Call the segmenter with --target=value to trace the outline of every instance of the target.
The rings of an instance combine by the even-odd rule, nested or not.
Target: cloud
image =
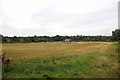
[[[10,0],[4,0],[3,3],[4,20],[2,21],[4,25],[3,24],[2,30],[2,34],[19,35],[35,35],[33,34],[40,35],[75,35],[79,34],[88,35],[111,35],[111,30],[113,30],[117,28],[117,5],[118,0],[49,0],[22,0],[18,1],[14,0],[8,1]],[[7,32],[6,29],[10,31]],[[6,27],[4,27],[5,24]]]

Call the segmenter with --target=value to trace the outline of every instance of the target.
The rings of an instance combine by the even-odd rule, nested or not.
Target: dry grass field
[[[12,78],[41,78],[44,76],[42,75],[47,75],[51,77],[60,78],[65,78],[63,77],[70,78],[114,78],[119,76],[117,76],[118,72],[118,57],[117,46],[118,44],[114,42],[71,42],[67,43],[63,42],[43,42],[39,43],[21,43],[3,44],[2,47],[2,51],[5,52],[6,52],[6,58],[8,58],[12,59],[11,63],[8,68],[10,68],[6,71],[4,64],[3,67],[3,77]]]

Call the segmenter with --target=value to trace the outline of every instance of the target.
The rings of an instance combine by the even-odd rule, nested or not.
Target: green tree
[[[120,29],[116,29],[115,31],[112,31],[112,41],[120,41]]]

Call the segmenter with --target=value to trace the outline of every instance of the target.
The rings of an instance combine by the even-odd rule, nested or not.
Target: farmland
[[[5,58],[9,58],[11,59],[11,63],[9,66],[7,72],[4,64],[3,67],[3,77],[8,78],[43,78],[43,75],[48,75],[49,77],[62,78],[114,78],[118,77],[118,52],[117,47],[118,49],[118,44],[115,42],[71,42],[67,43],[63,42],[42,42],[38,43],[7,43],[2,45],[2,51],[5,52],[6,52],[6,54]]]

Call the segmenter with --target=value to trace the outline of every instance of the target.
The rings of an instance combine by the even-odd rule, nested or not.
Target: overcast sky
[[[0,0],[0,34],[2,34],[6,36],[14,36],[12,35],[21,36],[41,35],[46,35],[50,36],[57,35],[111,35],[111,31],[117,28],[118,28],[118,1],[120,0]]]

